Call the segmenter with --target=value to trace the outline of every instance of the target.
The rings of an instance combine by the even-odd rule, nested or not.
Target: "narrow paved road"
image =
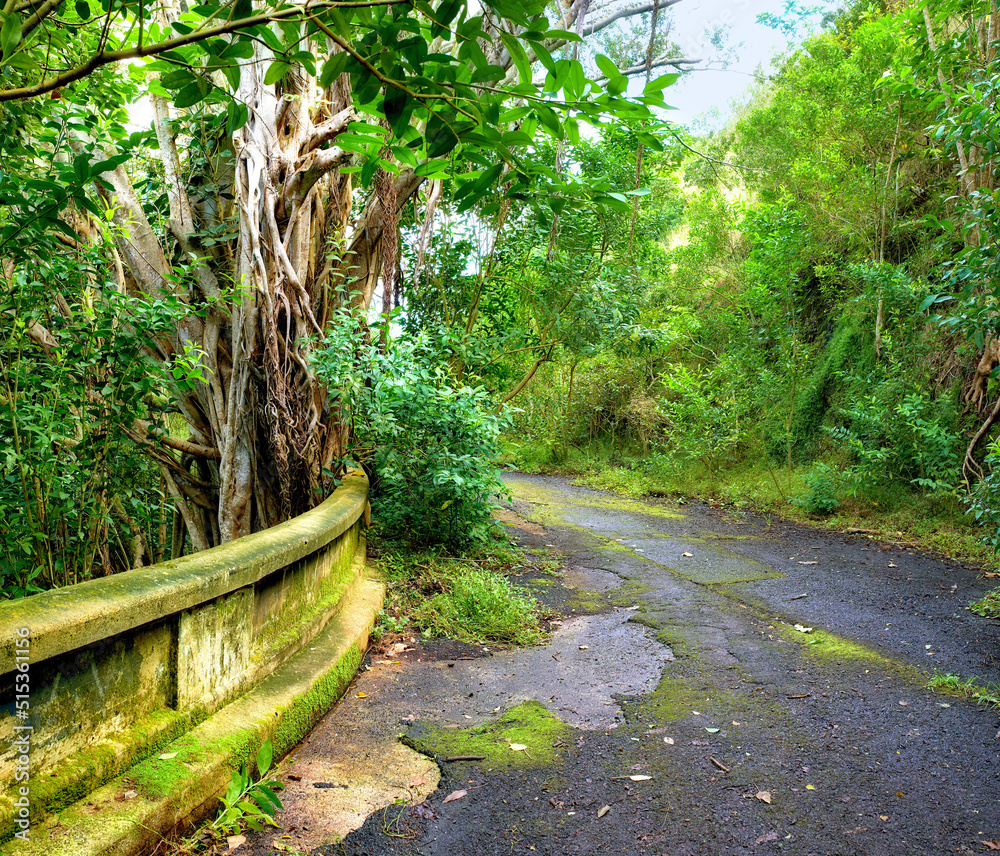
[[[283,827],[244,846],[255,855],[281,850],[357,856],[636,853],[702,856],[779,853],[824,856],[972,853],[1000,850],[1000,778],[998,714],[924,688],[935,670],[1000,681],[1000,622],[977,618],[964,607],[985,589],[974,569],[868,540],[697,508],[625,500],[556,479],[516,475],[508,480],[516,500],[506,517],[528,549],[555,551],[566,558],[563,576],[524,580],[564,618],[549,645],[528,651],[498,651],[405,639],[370,656],[369,668],[282,769],[287,784]]]

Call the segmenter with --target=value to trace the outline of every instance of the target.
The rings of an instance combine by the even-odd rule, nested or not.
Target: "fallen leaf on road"
[[[759,800],[768,804],[771,804],[772,796],[769,791],[760,791],[754,796]]]
[[[808,784],[805,786],[807,790],[815,790],[815,786],[810,784]]]
[[[705,731],[712,734],[718,733],[721,730],[718,728],[705,727]]]
[[[365,693],[363,692],[358,692],[357,694],[357,698],[365,698],[367,697]]]
[[[663,742],[669,745],[674,745],[674,739],[670,737],[663,737]]]
[[[580,647],[579,645],[579,650],[588,650],[589,648],[589,646],[585,645],[581,645]]]
[[[882,820],[884,822],[888,821],[889,817],[884,815],[880,815],[880,820]]]
[[[523,751],[527,749],[527,746],[524,744],[511,743],[510,748],[514,751]]]
[[[468,792],[466,789],[460,789],[452,792],[444,798],[443,803],[447,803],[456,800],[460,799],[466,796]]]
[[[628,777],[631,781],[636,782],[650,780],[652,777],[648,775],[632,775]]]
[[[980,843],[985,846],[988,850],[1000,851],[1000,843],[994,840],[988,841],[984,840],[980,840]]]
[[[803,565],[818,565],[818,561],[799,561],[798,564]]]
[[[906,701],[901,701],[903,700],[899,701],[899,705],[904,706],[908,706],[908,702]]]
[[[241,835],[227,837],[228,850],[225,852],[230,853],[232,852],[246,842],[246,836]]]
[[[411,778],[409,782],[409,787],[417,787],[428,784],[426,776],[421,774],[422,775],[416,775]]]
[[[414,806],[413,813],[424,819],[435,819],[437,816],[429,804],[425,802]]]
[[[778,839],[778,833],[772,831],[757,839],[756,844],[759,845],[764,843],[773,842]]]
[[[693,554],[689,552],[683,552],[682,555],[684,557],[693,557]]]
[[[806,627],[800,624],[795,624],[794,627],[795,630],[802,633],[809,633],[813,632],[814,628],[810,627]]]
[[[605,805],[598,811],[597,818],[601,818],[607,814],[610,810],[610,805]]]

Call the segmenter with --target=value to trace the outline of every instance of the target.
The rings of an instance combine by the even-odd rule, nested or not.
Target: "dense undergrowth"
[[[370,542],[370,552],[387,586],[386,603],[377,620],[374,632],[376,640],[387,634],[413,629],[426,638],[443,637],[470,643],[513,645],[535,645],[545,640],[544,611],[529,593],[509,580],[508,575],[537,569],[538,565],[500,533],[488,545],[456,555],[437,550],[420,549],[401,542],[387,542],[377,538]]]
[[[505,463],[525,470],[571,473],[586,484],[631,493],[691,498],[848,529],[855,528],[993,567],[1000,542],[1000,457],[995,441],[1000,357],[995,308],[1000,284],[996,82],[999,78],[997,14],[986,3],[956,2],[931,7],[847,4],[823,29],[783,56],[728,126],[691,142],[704,156],[664,154],[648,180],[679,180],[682,217],[653,240],[662,255],[630,246],[634,268],[646,281],[629,322],[585,352],[567,349],[539,366],[504,439]],[[999,616],[996,596],[974,605],[984,615]]]

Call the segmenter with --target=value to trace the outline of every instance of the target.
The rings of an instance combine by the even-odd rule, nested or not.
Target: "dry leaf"
[[[889,817],[884,815],[880,815],[880,820],[882,820],[884,822],[888,821]]]
[[[511,743],[510,748],[514,751],[523,751],[527,749],[527,746],[524,744]]]
[[[580,645],[579,648],[579,650],[588,650],[589,648],[589,646],[585,645]]]
[[[421,786],[429,784],[428,783],[426,776],[422,774],[411,777],[408,785],[412,788]]]
[[[765,843],[773,842],[778,840],[778,836],[777,832],[772,831],[757,839],[756,844],[759,845]]]
[[[610,805],[605,805],[598,811],[597,818],[601,818],[607,814],[610,810]]]
[[[670,737],[663,737],[663,742],[669,745],[674,745],[674,739]]]
[[[798,564],[803,565],[818,565],[818,561],[799,561]]]
[[[794,627],[795,630],[802,633],[812,633],[814,628],[810,627],[806,627],[800,624],[795,624]]]
[[[650,780],[652,777],[648,775],[632,775],[628,777],[631,781],[636,782]]]
[[[444,798],[443,803],[447,803],[456,800],[460,799],[466,796],[468,792],[466,789],[462,789],[451,792],[448,796]]]
[[[693,557],[693,554],[690,552],[683,552],[682,555],[684,557]]]
[[[437,818],[437,816],[430,805],[425,802],[415,806],[413,809],[413,813],[422,818],[428,820]]]
[[[246,837],[242,835],[227,836],[228,850],[225,852],[230,853],[246,842]]]
[[[367,697],[365,693],[363,692],[358,692],[357,694],[357,698],[365,698]]]
[[[123,799],[128,800],[136,798],[138,796],[138,792],[135,790],[126,790],[123,796]]]
[[[815,786],[811,784],[808,784],[805,786],[807,790],[815,790]]]
[[[984,840],[980,840],[979,844],[980,843],[988,849],[995,851],[1000,851],[1000,843],[994,840],[988,841]]]
[[[760,791],[754,796],[759,800],[768,804],[771,804],[772,794],[768,791]]]

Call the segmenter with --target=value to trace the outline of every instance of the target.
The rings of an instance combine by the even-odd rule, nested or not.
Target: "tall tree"
[[[580,121],[600,122],[606,117],[651,121],[650,108],[661,105],[663,82],[652,81],[639,99],[626,100],[623,75],[611,74],[605,89],[588,78],[579,60],[553,58],[552,50],[643,8],[593,6],[579,0],[559,6],[561,30],[551,28],[536,0],[499,0],[481,9],[461,0],[329,2],[254,8],[246,1],[181,9],[165,4],[153,19],[143,4],[113,0],[99,7],[80,0],[71,8],[7,0],[0,35],[4,72],[0,100],[16,104],[38,93],[54,94],[48,110],[61,113],[71,151],[51,161],[72,164],[78,178],[93,182],[102,206],[82,197],[73,214],[63,208],[52,224],[76,241],[103,210],[112,214],[120,291],[137,301],[178,300],[185,309],[177,323],[154,334],[150,355],[170,367],[195,366],[203,381],[186,382],[175,401],[191,432],[184,441],[161,431],[140,429],[137,440],[149,446],[195,550],[230,540],[309,508],[332,487],[344,438],[344,422],[310,366],[310,349],[338,304],[368,308],[380,283],[389,300],[395,287],[399,214],[427,180],[453,175],[459,197],[476,199],[500,183],[506,200],[529,206],[545,195],[586,196],[597,204],[611,199],[605,187],[539,168],[521,154],[539,138],[576,137]],[[73,81],[96,87],[94,72],[118,60],[156,55],[144,69],[154,111],[153,172],[138,183],[124,138],[105,120],[89,120]],[[160,223],[148,190],[163,190],[167,208]],[[34,337],[39,346],[55,334],[40,324]],[[22,214],[23,199],[11,206],[8,227]]]

